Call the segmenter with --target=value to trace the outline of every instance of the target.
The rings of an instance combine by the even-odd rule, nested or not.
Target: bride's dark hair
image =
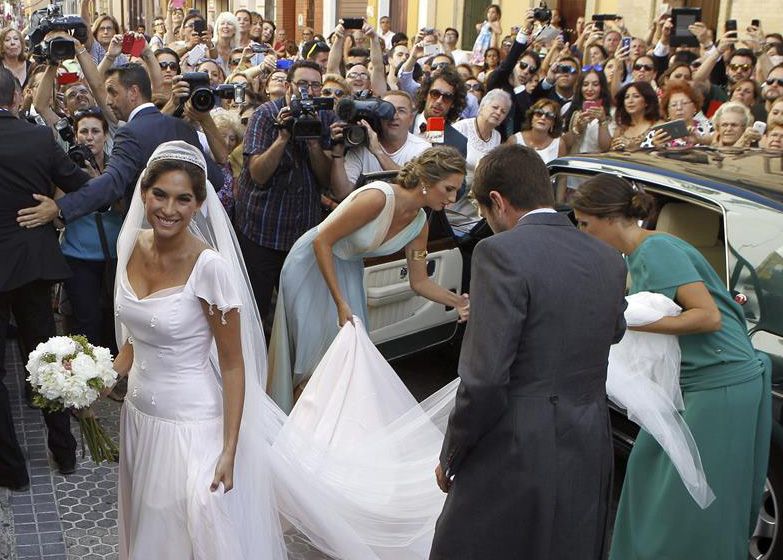
[[[581,184],[569,203],[576,210],[592,216],[601,217],[620,216],[633,219],[644,219],[649,216],[655,205],[655,201],[653,197],[625,179],[615,175],[599,174],[587,180]]]
[[[427,149],[415,158],[404,165],[397,176],[397,183],[408,190],[419,187],[422,180],[431,185],[452,174],[466,174],[465,160],[456,148],[448,146],[438,146]]]
[[[195,198],[200,203],[206,199],[206,176],[204,171],[197,165],[186,161],[171,159],[159,159],[149,164],[142,179],[140,187],[142,192],[146,191],[154,185],[159,179],[164,174],[171,171],[182,171],[188,175]]]

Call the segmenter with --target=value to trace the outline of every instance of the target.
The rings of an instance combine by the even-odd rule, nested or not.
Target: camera
[[[292,140],[309,139],[316,139],[321,137],[322,133],[322,124],[319,115],[319,111],[328,110],[332,110],[334,106],[334,99],[327,97],[310,97],[308,93],[308,89],[305,87],[300,89],[299,97],[292,98],[290,104],[291,119],[287,119],[287,121],[282,127],[288,129],[291,133]]]
[[[37,10],[31,15],[30,26],[33,30],[29,35],[32,53],[37,62],[44,63],[57,64],[61,61],[75,57],[75,47],[72,42],[62,37],[56,37],[44,42],[44,36],[53,31],[63,31],[67,32],[82,43],[87,41],[88,29],[81,17],[73,15],[63,16],[59,5],[53,4],[42,9]]]
[[[377,133],[380,129],[380,121],[393,119],[397,110],[390,102],[375,98],[369,98],[358,100],[345,98],[339,101],[335,110],[338,117],[349,124],[343,128],[343,138],[347,147],[356,147],[368,144],[367,131],[362,125],[358,124],[360,120],[366,120]]]
[[[552,15],[552,11],[548,7],[546,1],[541,1],[539,7],[535,8],[533,12],[534,20],[539,22],[544,23],[551,21]]]
[[[55,122],[55,129],[61,138],[66,144],[70,146],[75,144],[75,132],[72,123],[68,117],[64,117]]]
[[[188,72],[181,75],[180,79],[188,83],[190,90],[190,95],[189,99],[194,110],[201,112],[207,112],[214,108],[216,98],[227,99],[231,99],[237,104],[243,104],[245,101],[245,84],[223,84],[211,88],[209,76],[206,72]],[[183,100],[180,105],[185,105]]]
[[[94,155],[88,146],[81,144],[76,144],[69,148],[68,153],[69,158],[80,168],[85,168],[89,165],[96,169],[98,168],[98,165]]]

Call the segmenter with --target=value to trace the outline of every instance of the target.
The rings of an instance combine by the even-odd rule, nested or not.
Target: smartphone
[[[362,29],[364,22],[364,18],[342,18],[343,24],[344,29]]]
[[[733,19],[732,19],[725,21],[725,31],[728,32],[733,31],[737,31],[737,20]]]
[[[427,44],[429,45],[424,45],[423,49],[424,53],[424,56],[432,56],[439,53],[440,51],[439,46],[436,44]]]
[[[621,47],[624,49],[630,49],[631,45],[632,39],[631,37],[623,37],[621,41]]]
[[[135,41],[136,41],[135,36],[131,33],[126,33],[123,35],[122,46],[122,54],[131,54]]]
[[[759,19],[752,19],[751,23],[751,27],[752,26],[757,28],[761,26],[760,21]]]
[[[171,0],[171,7],[175,9],[180,9],[184,8],[185,0]]]
[[[752,126],[753,130],[757,131],[758,133],[763,135],[765,133],[766,129],[767,126],[765,122],[761,121],[756,121]]]
[[[583,106],[582,107],[583,111],[588,111],[595,108],[600,108],[604,105],[603,104],[601,100],[587,100],[583,102]]]
[[[290,59],[279,59],[276,63],[276,69],[279,70],[289,70],[294,63],[294,61]]]
[[[598,31],[604,31],[604,20],[598,20],[594,19],[594,29]],[[594,18],[597,16],[593,16]]]
[[[195,19],[193,22],[193,29],[196,33],[200,34],[204,33],[207,29],[207,27],[206,22],[202,19],[198,18],[200,19]]]
[[[670,39],[670,45],[674,47],[678,46],[699,47],[698,39],[689,31],[689,26],[697,22],[701,21],[701,8],[672,8],[672,22],[674,27]]]
[[[268,46],[264,44],[255,43],[251,43],[250,46],[252,53],[266,54],[274,51]]]
[[[146,40],[143,36],[140,38],[135,39],[130,52],[131,56],[137,58],[141,57],[142,53],[147,45]]]
[[[57,75],[56,83],[59,86],[70,84],[79,81],[79,77],[78,73],[74,72],[65,72]]]
[[[672,121],[671,121],[652,127],[653,131],[663,130],[668,133],[671,139],[676,139],[685,137],[689,135],[689,131],[685,122],[683,119],[677,119]]]
[[[429,117],[427,120],[427,128],[425,136],[428,141],[434,143],[443,143],[445,140],[445,117]]]

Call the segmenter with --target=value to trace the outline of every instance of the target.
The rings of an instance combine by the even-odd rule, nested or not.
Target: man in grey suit
[[[626,268],[619,252],[578,231],[565,216],[553,211],[553,192],[546,167],[533,150],[517,145],[498,147],[480,161],[473,184],[475,198],[496,235],[480,242],[474,251],[472,267],[471,312],[459,362],[460,383],[436,473],[439,486],[448,496],[437,524],[430,558],[454,560],[560,560],[601,559],[605,554],[605,538],[610,499],[613,452],[605,388],[609,347],[624,335],[624,293]]]

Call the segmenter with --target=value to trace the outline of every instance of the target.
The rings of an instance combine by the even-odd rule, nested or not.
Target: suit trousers
[[[288,252],[272,249],[259,245],[237,230],[237,237],[247,269],[256,302],[266,333],[271,333],[271,325],[274,311],[271,307],[272,294],[274,289],[279,287],[280,274]]]
[[[8,390],[3,382],[6,374],[5,363],[6,337],[11,313],[13,313],[18,329],[18,338],[24,361],[27,354],[40,343],[55,335],[56,331],[50,296],[51,281],[37,280],[5,292],[0,292],[0,485],[19,486],[26,484],[28,480],[24,457],[15,433],[10,407]],[[70,430],[70,414],[67,410],[53,413],[42,412],[48,431],[48,446],[59,466],[71,466],[75,461],[76,441]]]
[[[108,347],[115,356],[117,352],[114,328],[114,316],[112,306],[113,298],[109,296],[113,291],[114,277],[107,274],[107,265],[105,261],[92,261],[69,257],[65,258],[73,274],[70,278],[65,280],[64,285],[71,305],[72,313],[69,317],[68,328],[69,333],[85,335],[91,344]]]

